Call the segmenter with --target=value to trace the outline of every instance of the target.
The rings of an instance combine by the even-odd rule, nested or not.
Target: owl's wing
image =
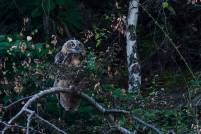
[[[54,63],[58,65],[58,64],[62,64],[62,63],[64,59],[64,55],[61,51],[57,53],[54,59]],[[59,78],[59,74],[60,74],[58,70],[57,72],[58,74],[57,75],[54,82],[53,87],[58,87]],[[59,100],[59,95],[56,95],[58,100]]]
[[[60,52],[57,53],[55,57],[54,62],[56,64],[62,64],[65,58],[64,54],[60,51]]]

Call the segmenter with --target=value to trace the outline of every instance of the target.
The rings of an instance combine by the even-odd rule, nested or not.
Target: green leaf
[[[0,50],[7,49],[12,46],[10,43],[6,42],[0,42]]]
[[[121,92],[120,89],[116,89],[113,93],[113,96],[116,97],[120,97],[121,96]]]
[[[92,52],[90,52],[87,57],[87,62],[86,71],[92,71],[96,69],[96,55]]]
[[[9,102],[10,98],[10,96],[4,96],[3,99],[4,104],[7,104]]]
[[[36,43],[35,45],[37,49],[42,49],[44,45],[44,43]]]
[[[5,41],[6,37],[5,35],[0,35],[0,41]]]
[[[42,11],[41,8],[38,8],[34,9],[31,13],[32,18],[33,17],[37,17],[41,15],[42,15]]]
[[[169,5],[167,1],[166,1],[162,3],[163,8],[167,8]]]
[[[98,41],[97,39],[96,48],[100,46],[101,42],[101,39],[99,39]]]

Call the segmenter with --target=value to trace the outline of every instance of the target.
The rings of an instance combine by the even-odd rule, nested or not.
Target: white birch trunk
[[[137,49],[136,32],[137,23],[138,17],[138,12],[139,0],[130,0],[129,7],[129,9],[127,19],[127,31],[126,35],[127,43],[126,49],[127,51],[127,55],[128,71],[129,75],[128,88],[128,92],[133,92],[138,90],[141,83],[140,65],[138,60]]]

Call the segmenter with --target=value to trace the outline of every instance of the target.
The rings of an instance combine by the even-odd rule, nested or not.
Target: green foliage
[[[139,109],[134,109],[133,112],[137,114],[137,115],[141,117],[145,120],[151,122],[156,126],[163,129],[161,130],[165,132],[168,132],[170,130],[174,130],[175,132],[179,134],[185,131],[194,131],[189,129],[187,124],[189,123],[189,120],[191,117],[190,118],[186,109],[181,110],[177,109],[151,109],[137,108]],[[138,129],[142,127],[143,126],[137,126],[139,127]],[[146,131],[148,130],[143,130]]]
[[[163,8],[168,8],[169,6],[168,0],[165,0],[165,2],[164,0],[162,4]]]
[[[87,62],[86,69],[89,71],[95,71],[96,67],[96,54],[95,56],[94,52],[90,52],[87,56],[86,60]]]
[[[86,71],[95,77],[96,84],[85,91],[89,95],[106,108],[116,108],[132,110],[138,116],[162,129],[165,133],[169,130],[174,129],[176,133],[191,133],[195,132],[197,125],[193,123],[194,117],[190,111],[186,108],[182,109],[172,108],[178,106],[173,106],[169,104],[174,98],[169,97],[168,91],[174,92],[178,88],[182,90],[181,93],[176,94],[175,96],[190,94],[189,98],[196,93],[194,90],[200,92],[200,79],[194,80],[186,74],[182,74],[178,70],[184,71],[183,63],[180,63],[180,59],[170,45],[166,38],[159,29],[155,28],[155,24],[145,16],[142,10],[140,14],[139,25],[137,33],[138,37],[138,49],[142,66],[143,73],[148,79],[148,85],[146,89],[142,88],[142,92],[134,94],[130,94],[126,93],[127,75],[125,45],[125,35],[119,32],[118,28],[125,33],[124,22],[120,22],[122,16],[127,15],[127,3],[122,0],[116,2],[115,4],[111,1],[98,2],[93,0],[80,1],[76,0],[16,0],[12,1],[4,0],[0,0],[0,7],[1,11],[0,16],[1,21],[0,26],[0,55],[1,81],[0,91],[1,103],[5,106],[14,101],[52,86],[53,84],[55,71],[51,67],[55,54],[61,47],[52,42],[50,37],[53,33],[57,38],[59,43],[66,39],[66,35],[62,33],[64,29],[64,25],[68,27],[72,35],[76,36],[81,32],[87,31],[91,32],[89,37],[79,37],[87,42],[86,44],[96,49],[88,49],[86,61]],[[186,2],[180,5],[176,5],[183,2],[177,2],[166,0],[161,0],[157,6],[157,1],[147,1],[143,5],[156,19],[159,23],[175,42],[178,48],[192,66],[198,67],[200,52],[200,39],[199,28],[200,20],[195,16],[200,14],[194,11],[191,7],[186,6]],[[31,107],[38,110],[37,112],[55,124],[64,128],[67,132],[74,133],[103,133],[102,129],[108,127],[102,116],[96,115],[96,111],[86,103],[82,102],[77,112],[66,112],[59,106],[56,96],[50,96],[39,101]],[[151,130],[136,122],[130,123],[126,117],[122,116],[115,117],[120,124],[127,128],[139,131],[139,133],[152,134]],[[0,116],[5,120],[22,106],[20,104],[9,110],[9,114],[1,113]],[[44,133],[49,133],[48,127],[42,125],[41,129],[48,128]],[[34,39],[29,40],[25,39],[28,34]],[[158,104],[161,102],[167,103],[164,107]],[[44,34],[46,29],[49,31],[48,36]],[[165,94],[165,99],[159,94],[161,93]],[[40,126],[33,121],[33,126]],[[191,90],[186,93],[186,87]],[[175,57],[175,62],[170,58]],[[118,80],[117,76],[121,77]],[[19,119],[20,124],[22,119]],[[158,12],[163,10],[165,12]]]
[[[0,46],[1,54],[0,54],[2,58],[1,65],[3,65],[1,74],[4,78],[3,85],[5,85],[1,87],[3,92],[7,92],[7,89],[10,93],[6,96],[10,99],[14,94],[18,94],[31,93],[31,91],[41,90],[45,85],[46,81],[46,85],[51,80],[45,71],[45,70],[49,65],[52,61],[50,60],[53,56],[52,55],[56,50],[52,44],[51,43],[52,47],[45,47],[48,45],[44,43],[35,43],[34,44],[32,40],[27,40],[20,36],[16,34],[17,35],[8,35],[3,38],[5,39],[1,39]],[[8,103],[5,101],[8,100],[6,97],[4,103]],[[9,89],[10,84],[13,87]]]
[[[102,41],[107,37],[106,31],[107,30],[103,28],[99,28],[95,26],[94,25],[94,30],[96,43],[96,47],[99,47],[100,46]]]
[[[190,80],[189,84],[195,89],[198,88],[200,88],[201,84],[201,80],[197,79],[199,80]]]
[[[26,26],[27,29],[24,30],[29,30],[33,28],[37,28],[40,30],[38,31],[43,31],[47,24],[44,23],[48,23],[48,29],[53,31],[55,26],[56,27],[59,25],[63,25],[63,23],[69,27],[69,28],[73,28],[80,29],[82,25],[83,21],[83,18],[78,10],[76,6],[77,2],[73,0],[35,0],[31,2],[28,0],[17,0],[10,2],[11,1],[2,0],[1,3],[1,9],[7,9],[7,11],[5,12],[0,13],[0,18],[5,20],[3,21],[6,22],[10,20],[13,20],[13,18],[17,18],[18,19],[17,23],[18,25],[14,27],[13,25],[9,25],[2,23],[0,25],[1,27],[5,27],[7,29],[2,29],[2,32],[7,32],[9,27],[9,29],[13,27],[13,32],[18,32],[15,30],[20,30],[22,24]],[[19,17],[23,17],[27,19],[28,19],[29,22],[32,21],[32,26],[27,26],[29,25],[24,19],[22,23],[22,18]],[[48,17],[48,18],[47,22],[44,22],[44,16]],[[8,16],[5,19],[4,16]],[[16,13],[21,13],[19,14],[14,14]]]

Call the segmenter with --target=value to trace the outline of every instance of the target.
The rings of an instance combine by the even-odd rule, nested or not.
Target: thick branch
[[[26,111],[27,112],[28,107],[34,102],[40,98],[46,95],[53,94],[51,93],[66,92],[72,92],[72,88],[65,89],[63,88],[54,87],[49,89],[48,89],[40,92],[32,96],[25,104],[17,114],[9,120],[7,124],[2,131],[2,134],[3,134],[9,129],[11,124],[22,114]]]
[[[32,104],[32,103],[36,101],[40,98],[46,95],[54,94],[56,93],[63,92],[68,93],[72,93],[74,88],[73,87],[69,88],[62,88],[54,87],[40,92],[34,95],[30,98],[16,115],[9,120],[7,124],[4,128],[2,132],[2,134],[3,134],[10,128],[12,123],[22,114],[25,112],[27,112],[31,115],[28,116],[27,123],[27,131],[28,131],[32,116],[33,116],[33,112],[35,116],[36,117],[47,124],[54,128],[61,133],[66,134],[66,132],[65,132],[54,125],[48,121],[44,119],[32,111],[27,108]],[[148,127],[152,129],[158,133],[158,134],[162,134],[162,132],[158,129],[152,125],[149,124],[136,117],[131,113],[129,111],[116,109],[106,109],[94,100],[94,99],[83,93],[77,93],[77,95],[79,95],[81,99],[85,100],[87,102],[93,107],[100,113],[106,116],[109,121],[113,123],[113,126],[110,128],[114,128],[120,132],[124,134],[131,134],[132,132],[125,128],[121,127],[114,123],[113,116],[111,115],[116,114],[122,114],[131,117],[135,120]]]

